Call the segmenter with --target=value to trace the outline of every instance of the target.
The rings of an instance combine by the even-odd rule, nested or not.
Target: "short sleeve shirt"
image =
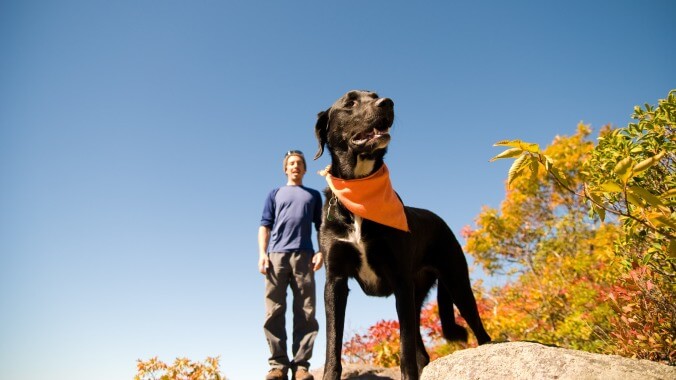
[[[266,199],[260,224],[271,229],[270,240],[268,246],[268,252],[314,251],[311,235],[312,225],[318,230],[321,224],[321,209],[322,201],[320,193],[316,190],[302,186],[285,186],[272,190]]]

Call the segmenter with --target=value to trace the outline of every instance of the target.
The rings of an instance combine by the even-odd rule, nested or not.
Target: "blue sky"
[[[676,5],[673,1],[352,2],[268,1],[231,2],[210,0],[62,1],[7,0],[0,5],[0,372],[6,379],[129,379],[134,375],[136,359],[221,356],[223,373],[235,380],[263,378],[268,352],[263,333],[263,278],[257,271],[256,235],[265,194],[285,181],[280,164],[285,150],[300,149],[312,157],[317,147],[313,130],[316,114],[349,89],[371,89],[394,100],[396,118],[387,160],[395,188],[407,204],[436,210],[456,232],[473,221],[484,205],[497,207],[502,199],[508,162],[487,162],[501,150],[491,145],[504,138],[520,138],[546,145],[558,134],[572,134],[578,122],[590,123],[595,130],[605,124],[626,125],[635,104],[655,103],[676,86]],[[380,319],[396,319],[393,299],[366,298],[353,282],[347,317],[347,333],[362,330]],[[324,312],[322,301],[324,270],[318,273],[320,334],[315,345],[314,367],[324,364]],[[304,184],[317,189],[325,186],[316,171],[328,164],[327,156],[310,163]]]

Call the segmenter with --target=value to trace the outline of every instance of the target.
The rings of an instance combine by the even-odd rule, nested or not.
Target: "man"
[[[306,162],[302,152],[294,150],[286,153],[282,164],[287,178],[287,184],[271,191],[266,200],[258,235],[259,251],[259,272],[265,276],[266,313],[264,331],[272,354],[268,361],[271,368],[265,380],[287,379],[287,371],[291,369],[295,380],[312,380],[313,376],[308,371],[314,343],[318,330],[318,325],[315,315],[315,306],[316,302],[314,272],[321,268],[323,259],[321,252],[314,253],[311,237],[312,223],[318,232],[321,222],[321,196],[318,191],[303,186],[302,181],[306,171]],[[287,356],[285,320],[287,286],[291,288],[293,297],[293,329],[292,360]]]

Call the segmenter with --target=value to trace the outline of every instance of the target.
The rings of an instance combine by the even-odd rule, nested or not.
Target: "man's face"
[[[302,179],[307,169],[304,166],[302,158],[296,155],[291,155],[286,161],[285,173],[289,179],[297,181]]]

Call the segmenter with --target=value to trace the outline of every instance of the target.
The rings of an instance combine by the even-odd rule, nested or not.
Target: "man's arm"
[[[268,273],[267,272],[269,265],[269,259],[267,255],[267,250],[269,242],[270,236],[270,228],[264,226],[260,226],[258,233],[259,258],[258,262],[259,272],[264,275]]]

